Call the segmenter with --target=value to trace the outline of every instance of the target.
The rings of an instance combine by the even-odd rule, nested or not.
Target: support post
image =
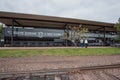
[[[106,39],[105,34],[106,36],[105,26],[104,28],[104,38],[103,36],[104,43],[104,47],[106,44]]]
[[[67,38],[68,38],[68,34],[69,34],[68,30],[68,26],[66,26],[66,31],[65,29],[66,33],[66,37]],[[68,41],[66,38],[66,44],[66,48],[68,45]]]
[[[11,34],[11,47],[13,47],[13,43],[14,31],[14,21],[16,20],[12,19],[12,23]]]

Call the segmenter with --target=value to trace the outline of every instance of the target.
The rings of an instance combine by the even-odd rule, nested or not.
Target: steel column
[[[103,29],[104,33],[104,38],[103,36],[104,40],[103,38],[104,42],[104,47],[106,44],[106,39],[105,35],[106,35],[105,27],[103,28],[104,30]]]
[[[11,47],[13,47],[13,43],[14,39],[13,41],[14,33],[14,21],[16,20],[12,19],[12,24],[11,35]]]
[[[68,26],[66,26],[66,31],[67,35],[66,33],[67,40],[66,38],[66,46],[68,46],[68,34],[69,34],[68,30]]]

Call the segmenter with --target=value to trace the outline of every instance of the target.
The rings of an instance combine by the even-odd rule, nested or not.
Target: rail
[[[48,74],[46,75],[57,74],[65,74],[71,72],[81,71],[90,70],[96,70],[97,68],[97,70],[101,69],[105,69],[116,68],[120,68],[120,64],[113,64],[109,65],[105,65],[95,66],[84,67],[70,68],[54,69],[47,70],[46,68],[46,70],[42,70],[30,71],[22,71],[16,72],[18,71],[8,72],[0,72],[0,75],[5,75],[10,74],[8,75],[12,74],[10,75],[21,74],[37,74],[42,75],[46,74],[44,75]]]

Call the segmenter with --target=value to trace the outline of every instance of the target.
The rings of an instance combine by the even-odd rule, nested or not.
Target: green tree
[[[120,18],[119,18],[117,23],[116,23],[114,27],[115,27],[117,31],[117,35],[118,35],[115,39],[115,40],[120,41]]]

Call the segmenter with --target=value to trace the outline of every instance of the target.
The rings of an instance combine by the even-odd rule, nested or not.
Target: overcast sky
[[[42,15],[56,16],[63,17],[73,18],[89,20],[99,21],[106,22],[113,22],[111,23],[117,22],[117,21],[120,16],[120,0],[0,0],[0,11],[16,12],[23,13],[37,14]]]

